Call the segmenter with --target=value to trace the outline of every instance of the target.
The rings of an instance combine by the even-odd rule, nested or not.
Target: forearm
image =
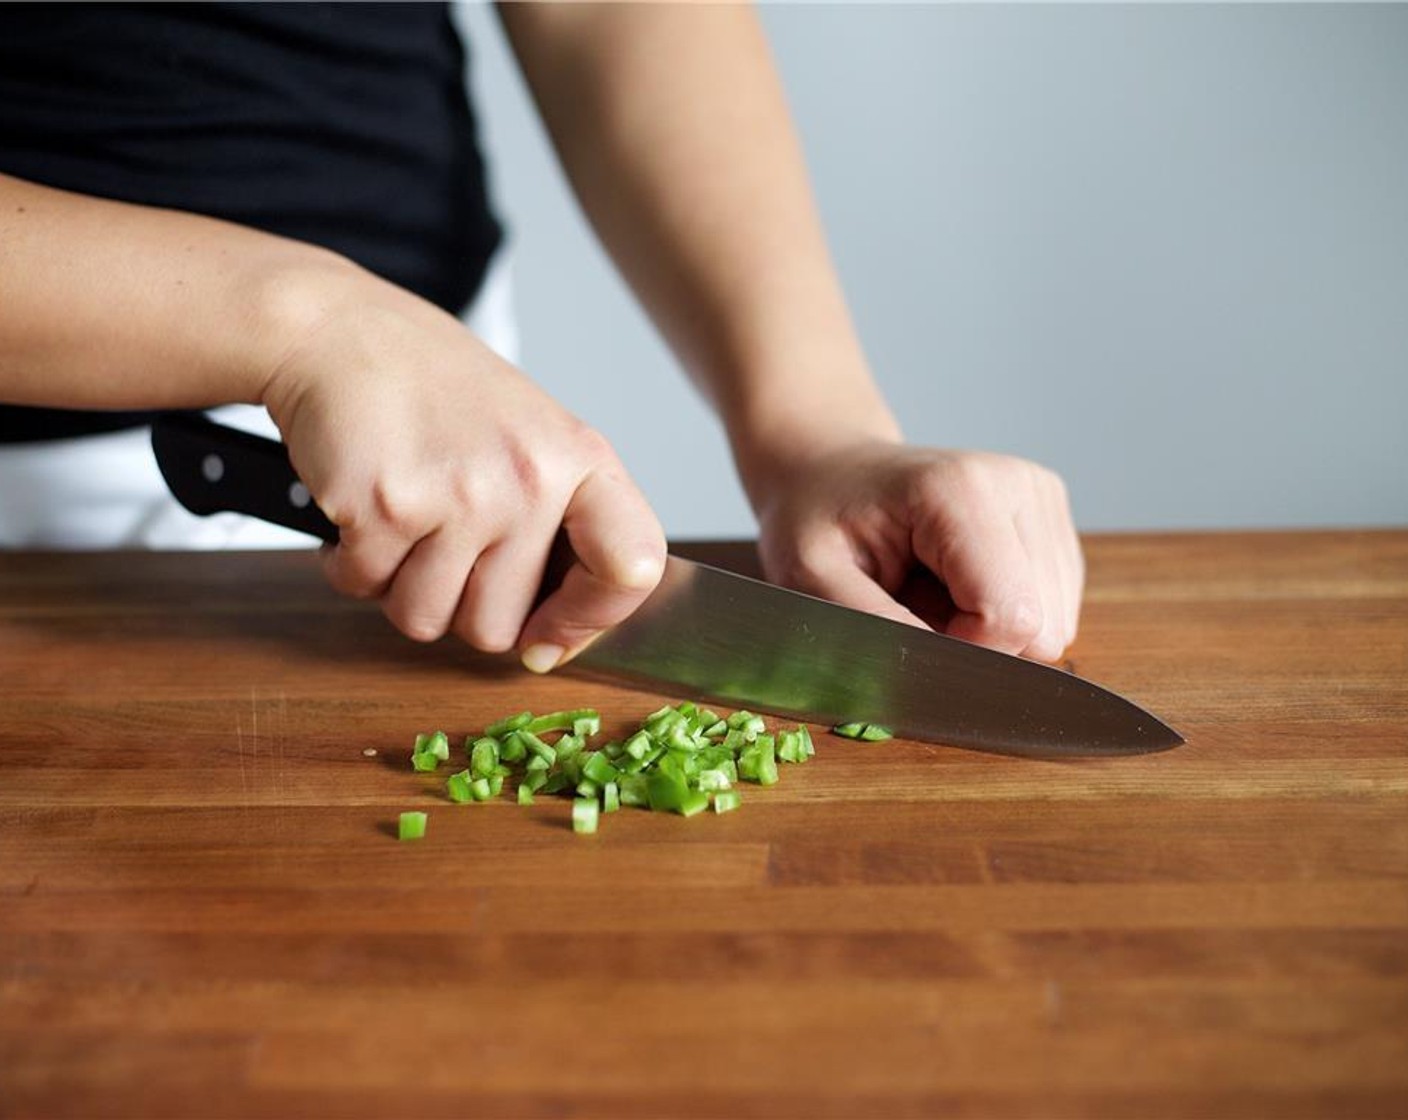
[[[762,33],[750,8],[734,6],[619,5],[512,5],[500,13],[577,195],[610,253],[689,371],[723,417],[754,503],[761,481],[777,468],[780,449],[827,448],[849,440],[898,439],[898,428],[869,374],[821,233],[799,149]]]
[[[282,352],[320,314],[319,301],[338,287],[314,278],[350,278],[358,272],[349,262],[317,248],[232,224],[180,212],[126,204],[61,191],[0,175],[0,400],[10,403],[97,409],[200,407],[234,401],[258,402]]]

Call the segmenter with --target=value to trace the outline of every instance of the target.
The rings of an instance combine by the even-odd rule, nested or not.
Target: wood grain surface
[[[540,680],[447,643],[418,647],[398,637],[373,608],[336,599],[307,555],[0,555],[0,1115],[27,1116],[1408,1116],[1408,531],[1095,537],[1089,540],[1090,594],[1071,666],[1154,710],[1189,738],[1174,752],[1108,761],[1035,762],[912,743],[856,744],[818,734],[819,754],[727,816],[678,817],[623,810],[591,838],[572,834],[565,801],[455,806],[407,763],[413,734],[440,726],[457,737],[521,707],[598,706],[618,729],[671,698],[559,676]],[[431,814],[423,843],[394,840],[396,814],[415,807]],[[716,545],[710,556],[746,563],[746,548]]]

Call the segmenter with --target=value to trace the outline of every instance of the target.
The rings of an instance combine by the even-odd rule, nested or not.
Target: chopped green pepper
[[[536,736],[559,731],[570,731],[574,734],[582,736],[594,735],[599,732],[600,722],[599,713],[594,709],[585,708],[555,712],[533,718],[525,724],[527,730]]]
[[[617,768],[599,752],[593,752],[587,755],[582,770],[583,776],[602,785],[615,780],[619,775]]]
[[[741,794],[735,790],[723,790],[715,793],[713,797],[713,807],[716,814],[733,811],[741,805]]]
[[[502,738],[511,732],[518,731],[527,726],[533,718],[531,712],[524,711],[490,725],[485,731],[485,736],[495,738]]]
[[[499,765],[500,753],[498,741],[485,736],[474,743],[471,751],[470,770],[474,778],[486,778],[491,776]]]
[[[689,700],[651,712],[630,735],[591,750],[587,739],[600,733],[601,716],[594,708],[570,709],[535,716],[526,711],[491,724],[481,736],[464,741],[471,766],[446,780],[452,801],[487,800],[501,792],[505,779],[517,774],[517,802],[531,805],[537,792],[574,794],[573,825],[576,831],[595,832],[601,813],[617,812],[623,804],[694,816],[712,804],[716,813],[731,812],[741,804],[741,793],[733,787],[741,780],[770,786],[779,780],[778,762],[801,763],[816,753],[808,727],[801,725],[769,734],[764,718],[743,708],[724,717]],[[448,757],[448,741],[441,732],[417,737],[413,761],[418,769],[433,769]],[[836,725],[835,732],[875,742],[890,735],[881,725],[859,722]],[[554,743],[543,740],[542,735],[557,735]]]
[[[893,737],[891,730],[883,725],[861,721],[839,724],[832,728],[833,733],[839,736],[853,739],[873,742],[886,740]]]
[[[434,771],[442,761],[448,761],[450,752],[448,737],[442,730],[433,733],[417,735],[413,748],[412,761],[413,768],[420,772]]]
[[[412,811],[401,813],[398,820],[398,838],[402,841],[423,839],[426,831],[428,816],[424,811]]]
[[[572,812],[572,824],[574,833],[589,834],[597,832],[599,817],[599,809],[597,801],[593,798],[578,798],[573,801]]]
[[[446,785],[449,798],[454,802],[463,804],[469,802],[472,798],[470,783],[472,779],[469,771],[465,770],[452,775],[447,780]]]

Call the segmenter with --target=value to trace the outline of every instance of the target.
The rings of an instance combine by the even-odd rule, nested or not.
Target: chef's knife
[[[1154,716],[1116,694],[1061,670],[871,615],[671,555],[661,584],[629,619],[605,633],[571,663],[575,668],[826,724],[863,720],[886,725],[902,737],[1005,753],[1047,757],[1135,754],[1177,746],[1183,738]],[[175,497],[193,513],[239,512],[336,542],[339,535],[294,473],[283,444],[216,424],[197,412],[162,415],[153,425],[153,448],[162,473]]]

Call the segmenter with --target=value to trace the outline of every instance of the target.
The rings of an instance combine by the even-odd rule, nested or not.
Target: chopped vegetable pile
[[[769,733],[762,717],[743,709],[725,717],[686,701],[654,712],[630,735],[592,749],[589,741],[600,732],[601,718],[593,708],[564,711],[537,716],[525,711],[492,724],[479,736],[468,736],[464,746],[470,766],[447,777],[447,797],[457,803],[486,801],[501,795],[506,779],[515,779],[518,805],[532,804],[536,793],[573,795],[572,826],[577,833],[595,833],[601,816],[631,806],[692,816],[712,806],[716,814],[732,811],[741,804],[740,781],[770,786],[779,780],[779,762],[803,763],[816,752],[806,726]],[[449,739],[442,731],[416,736],[411,762],[415,771],[432,772],[449,759]],[[408,839],[406,818],[414,814],[402,814],[401,836]]]

